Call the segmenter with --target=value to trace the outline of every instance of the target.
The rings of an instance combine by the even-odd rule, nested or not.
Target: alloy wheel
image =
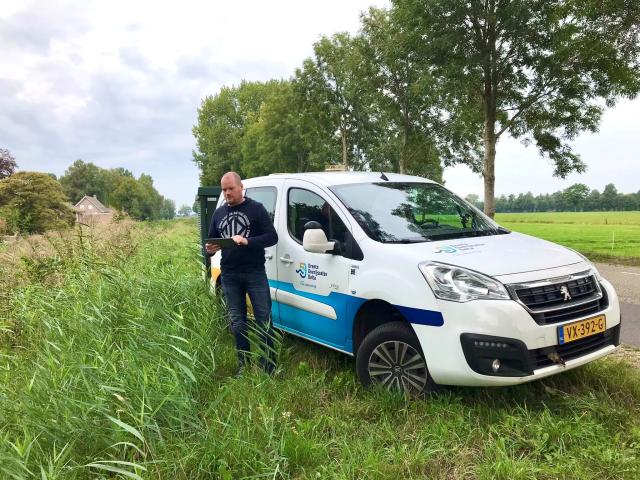
[[[388,341],[378,345],[371,354],[368,363],[368,372],[372,383],[381,385],[390,391],[395,391],[413,394],[418,394],[423,391],[428,380],[428,373],[426,363],[421,354],[409,344],[401,341]]]

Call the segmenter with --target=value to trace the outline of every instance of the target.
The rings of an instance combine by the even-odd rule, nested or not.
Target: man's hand
[[[205,250],[207,254],[211,254],[212,255],[214,254],[222,248],[218,245],[210,243],[206,243],[205,246]]]
[[[235,244],[239,246],[244,246],[248,245],[248,239],[240,235],[235,235],[231,237]]]

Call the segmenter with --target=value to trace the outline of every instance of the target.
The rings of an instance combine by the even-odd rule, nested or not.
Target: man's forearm
[[[253,237],[248,238],[248,247],[257,248],[266,248],[274,245],[277,243],[278,239],[277,233],[273,230],[264,234]]]

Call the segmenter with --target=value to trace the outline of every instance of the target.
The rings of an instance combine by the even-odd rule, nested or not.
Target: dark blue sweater
[[[225,272],[247,272],[259,270],[264,270],[265,257],[264,248],[277,244],[278,238],[277,233],[264,206],[260,203],[246,197],[243,202],[235,206],[223,205],[214,212],[208,234],[212,238],[228,238],[234,235],[240,235],[248,239],[248,245],[230,249],[222,249],[221,269]]]

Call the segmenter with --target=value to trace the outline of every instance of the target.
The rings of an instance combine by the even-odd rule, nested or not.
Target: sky
[[[0,148],[8,148],[16,159],[20,170],[50,172],[59,176],[78,158],[105,168],[125,167],[135,174],[150,173],[159,192],[179,205],[192,205],[199,181],[197,168],[191,157],[196,144],[191,132],[203,97],[216,94],[222,86],[238,85],[241,80],[264,81],[274,78],[289,78],[306,57],[311,56],[313,43],[321,37],[341,31],[358,32],[360,12],[371,6],[388,6],[387,0],[300,0],[172,1],[13,0],[0,2]],[[579,182],[600,190],[612,181],[621,192],[630,193],[640,191],[640,99],[623,101],[605,113],[598,133],[581,135],[572,145],[588,166],[587,174],[571,174],[565,181],[552,177],[553,168],[533,147],[526,148],[511,138],[502,138],[497,147],[496,170],[496,195],[523,192],[550,193]],[[444,170],[445,186],[462,196],[483,193],[483,179],[462,165]]]

